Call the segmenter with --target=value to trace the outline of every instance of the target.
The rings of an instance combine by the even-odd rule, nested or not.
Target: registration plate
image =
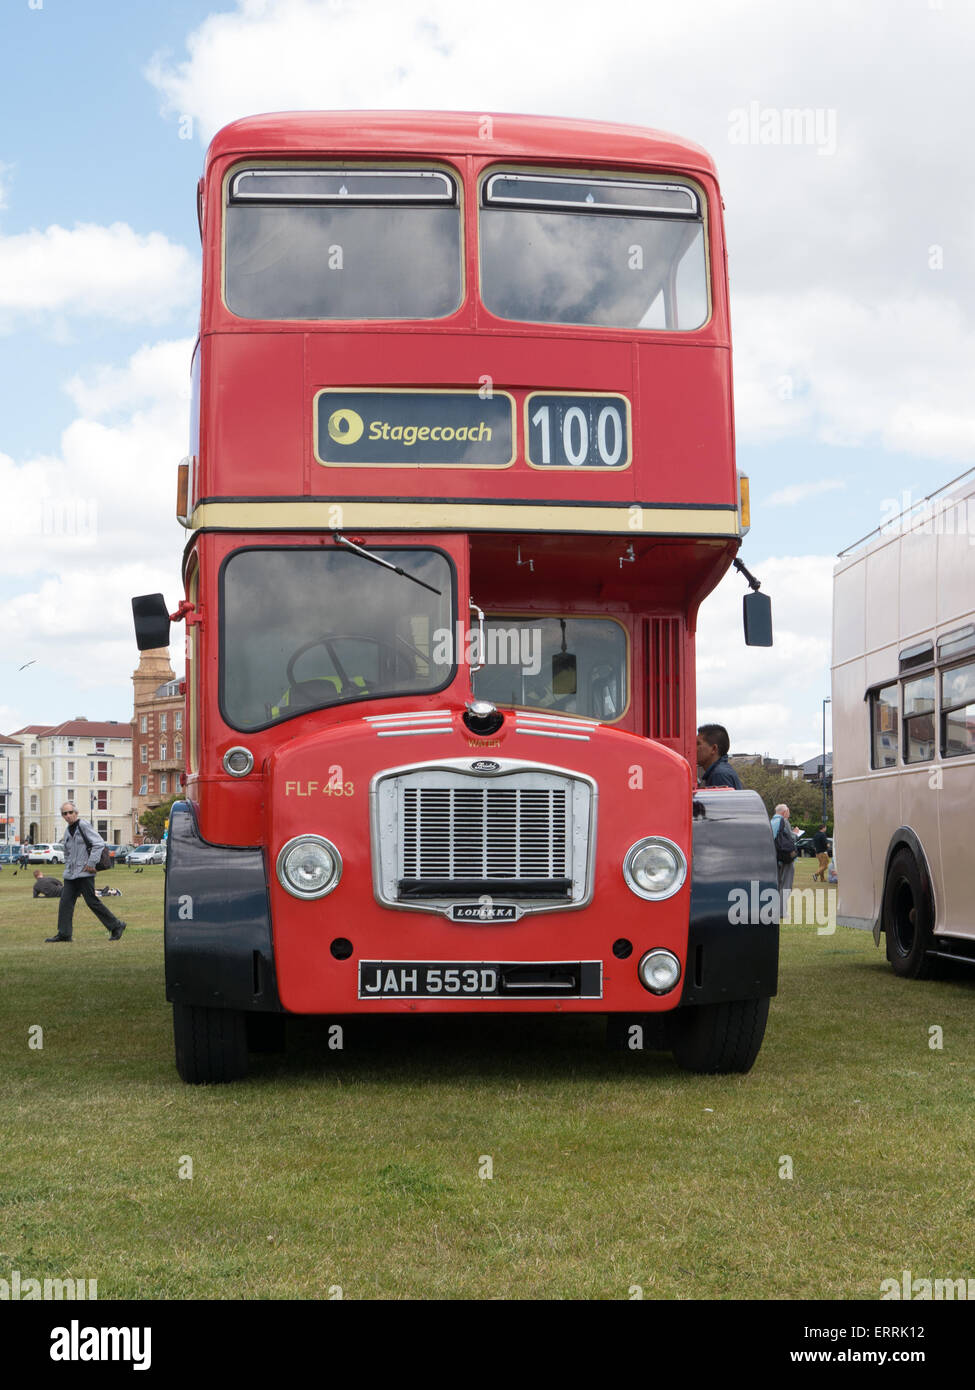
[[[602,963],[597,961],[571,962],[515,962],[359,961],[359,999],[448,998],[549,998],[553,997],[598,998],[602,996]]]

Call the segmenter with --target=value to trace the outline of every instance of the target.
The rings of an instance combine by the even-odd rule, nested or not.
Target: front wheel
[[[883,925],[886,936],[887,959],[895,973],[904,978],[928,979],[935,973],[936,960],[927,954],[933,945],[929,901],[914,854],[902,848],[892,858],[885,886],[883,904]]]
[[[678,1010],[672,1020],[671,1046],[675,1060],[682,1069],[698,1073],[710,1074],[749,1071],[758,1055],[764,1036],[770,1001],[767,997],[692,1006]]]
[[[248,1073],[246,1018],[244,1011],[174,1003],[173,1008],[174,1035],[176,1066],[182,1080],[190,1084],[222,1084],[241,1079]]]

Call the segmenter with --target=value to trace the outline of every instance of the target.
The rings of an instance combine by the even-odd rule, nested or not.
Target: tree
[[[822,785],[777,775],[758,763],[736,766],[744,787],[758,791],[771,818],[776,805],[783,803],[790,807],[790,822],[794,829],[800,825],[807,829],[817,829],[822,822]],[[830,824],[832,817],[831,797],[827,797],[827,817]]]
[[[140,816],[140,825],[147,837],[157,841],[161,841],[165,832],[167,820],[173,803],[182,798],[178,795],[169,798],[155,806],[146,809]]]

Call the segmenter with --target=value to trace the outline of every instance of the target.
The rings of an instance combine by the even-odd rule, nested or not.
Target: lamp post
[[[824,697],[822,704],[822,762],[821,766],[822,788],[822,823],[827,823],[827,796],[826,773],[826,706],[831,703],[831,697]]]

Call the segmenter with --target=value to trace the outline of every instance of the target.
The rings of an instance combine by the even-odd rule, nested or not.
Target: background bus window
[[[226,214],[226,303],[233,314],[252,319],[352,320],[442,318],[456,311],[462,300],[461,216],[455,182],[439,171],[407,170],[245,170],[232,176]]]
[[[873,768],[882,768],[896,766],[898,759],[898,685],[892,685],[871,693],[872,763]]]
[[[944,672],[941,677],[942,685],[942,757],[951,757],[975,754],[975,662]]]
[[[904,759],[906,763],[926,762],[934,757],[935,749],[935,678],[933,674],[903,684]]]

